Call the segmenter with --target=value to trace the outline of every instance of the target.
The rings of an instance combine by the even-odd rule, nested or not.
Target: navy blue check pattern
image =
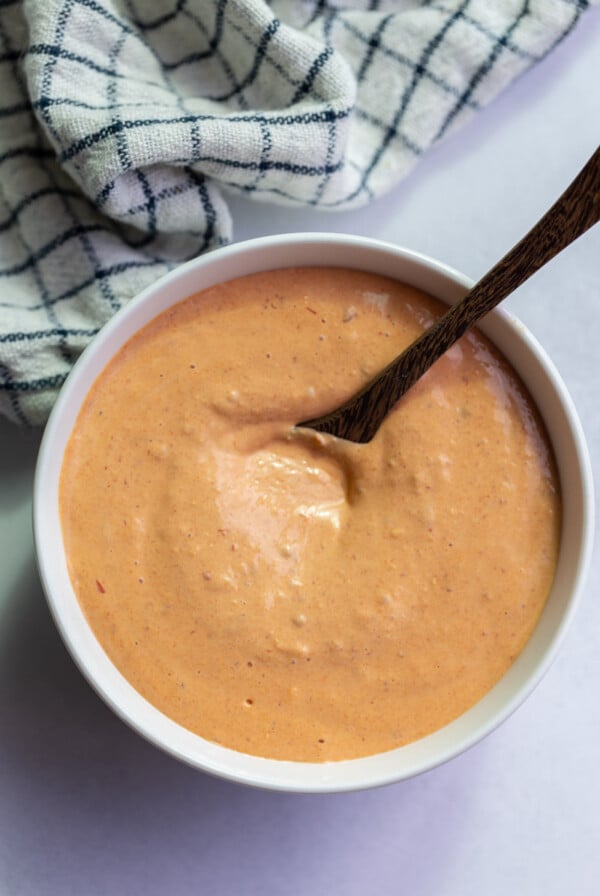
[[[268,201],[341,209],[363,204],[398,183],[432,143],[463,124],[513,80],[552,49],[574,26],[590,4],[584,0],[347,0],[162,0],[0,0],[0,412],[19,424],[42,424],[75,359],[109,317],[136,293],[178,263],[232,240],[232,229],[225,196],[238,192]]]

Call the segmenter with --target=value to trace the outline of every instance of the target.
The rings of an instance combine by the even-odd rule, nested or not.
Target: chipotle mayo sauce
[[[358,757],[398,747],[438,729],[468,709],[496,683],[522,649],[537,622],[553,578],[558,547],[560,515],[558,486],[549,446],[534,407],[510,367],[478,332],[471,332],[452,348],[397,405],[370,444],[358,445],[293,427],[295,422],[330,410],[359,388],[439,316],[444,306],[420,291],[376,275],[349,270],[306,268],[255,274],[211,288],[164,312],[129,342],[96,381],[85,402],[67,448],[61,478],[61,515],[71,579],[84,613],[108,656],[141,694],[176,722],[212,741],[251,754],[287,760],[325,761]]]

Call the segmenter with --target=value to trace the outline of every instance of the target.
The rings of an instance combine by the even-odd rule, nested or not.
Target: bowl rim
[[[307,793],[352,791],[381,786],[411,778],[444,763],[467,750],[504,722],[535,688],[555,658],[581,598],[593,546],[594,511],[592,471],[584,433],[571,398],[556,368],[535,338],[514,315],[503,308],[494,309],[480,326],[484,332],[495,322],[507,339],[517,337],[522,364],[533,364],[563,416],[559,422],[543,418],[556,451],[556,430],[570,442],[566,449],[575,461],[569,473],[569,488],[577,492],[576,533],[566,532],[574,543],[568,599],[553,623],[541,656],[523,667],[526,648],[492,691],[459,718],[422,739],[390,751],[361,758],[322,763],[293,762],[252,756],[210,742],[182,728],[146,701],[113,666],[83,617],[72,588],[66,585],[64,554],[57,558],[62,542],[58,513],[57,486],[64,448],[81,404],[94,379],[137,329],[165,308],[208,286],[210,282],[179,292],[187,281],[215,268],[235,271],[212,279],[211,284],[231,279],[239,267],[252,271],[297,266],[293,263],[248,266],[248,259],[267,259],[274,253],[297,255],[330,253],[335,249],[358,256],[370,253],[389,268],[401,262],[440,284],[457,299],[473,285],[470,279],[449,266],[425,254],[376,239],[352,235],[315,232],[274,235],[231,244],[178,266],[135,296],[107,322],[78,359],[61,390],[42,437],[35,470],[33,496],[33,532],[38,570],[51,614],[63,640],[82,674],[113,711],[139,734],[169,754],[198,769],[228,780],[268,789]],[[490,694],[495,694],[501,708],[485,711]],[[522,377],[539,408],[540,401],[527,377]],[[165,301],[156,299],[170,290],[178,297]],[[118,343],[104,357],[103,352],[113,339]],[[365,270],[364,264],[342,264]],[[509,361],[522,375],[518,362]],[[303,261],[304,266],[322,263]],[[63,567],[57,575],[57,563]]]

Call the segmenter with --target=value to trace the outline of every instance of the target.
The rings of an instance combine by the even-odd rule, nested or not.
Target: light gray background
[[[447,896],[538,896],[596,896],[600,891],[600,605],[598,598],[600,555],[596,547],[585,598],[558,659],[534,694],[503,727],[467,754],[415,780],[375,791],[343,795],[299,796],[250,790],[201,775],[155,750],[116,719],[82,679],[60,641],[47,610],[35,570],[30,525],[32,479],[39,434],[20,431],[0,419],[0,894],[86,894],[299,894]],[[424,251],[477,278],[546,210],[595,148],[600,136],[600,9],[595,9],[555,53],[511,88],[468,127],[431,151],[405,183],[367,209],[335,215],[231,201],[237,239],[283,231],[328,230],[370,235]],[[600,436],[598,348],[600,341],[600,226],[582,238],[510,300],[510,306],[532,330],[557,364],[577,405],[586,432],[597,478],[600,467]]]

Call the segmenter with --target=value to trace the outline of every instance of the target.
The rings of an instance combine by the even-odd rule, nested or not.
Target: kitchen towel
[[[136,293],[178,263],[232,240],[232,227],[225,196],[234,192],[263,200],[336,210],[363,204],[394,186],[433,143],[465,123],[512,81],[551,50],[573,28],[590,3],[580,0],[354,0],[164,0],[0,0],[0,413],[21,424],[43,424],[74,361],[104,322]]]

